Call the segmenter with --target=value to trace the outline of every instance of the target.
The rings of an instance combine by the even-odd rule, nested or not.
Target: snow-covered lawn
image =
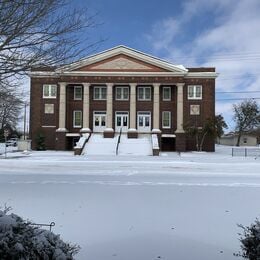
[[[79,244],[82,249],[75,259],[86,260],[110,260],[114,259],[129,260],[179,259],[184,260],[224,260],[241,259],[232,255],[239,250],[239,242],[237,233],[241,231],[236,224],[250,225],[260,214],[260,207],[258,202],[260,195],[260,158],[231,157],[231,148],[218,146],[216,153],[183,153],[179,156],[175,153],[166,153],[159,157],[145,156],[75,156],[70,152],[56,152],[8,153],[8,159],[0,159],[0,205],[6,204],[13,207],[14,212],[37,223],[48,223],[53,221],[57,224],[53,229],[55,233],[60,233],[65,240]]]

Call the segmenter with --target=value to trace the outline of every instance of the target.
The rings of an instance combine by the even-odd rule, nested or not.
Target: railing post
[[[245,157],[247,157],[247,148],[245,148]]]
[[[234,155],[234,148],[232,148],[232,158]]]

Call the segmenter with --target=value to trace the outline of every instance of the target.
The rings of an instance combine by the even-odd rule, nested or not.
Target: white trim
[[[219,73],[213,72],[189,72],[183,77],[188,78],[217,78],[219,75]]]
[[[151,128],[152,122],[151,117],[152,119],[151,115],[152,115],[151,111],[137,111],[137,129],[139,133],[145,132],[143,133],[151,132]],[[145,116],[149,116],[149,126],[139,126],[139,117],[147,117]],[[144,123],[145,125],[145,122]]]
[[[171,101],[172,97],[171,92],[172,94],[172,88],[169,86],[162,86],[162,100],[165,101]],[[164,89],[169,89],[170,90],[169,95],[171,97],[167,98],[164,98]]]
[[[137,85],[137,100],[140,101],[151,101],[152,99],[152,90],[150,84],[149,86]],[[150,89],[150,98],[148,99],[146,99],[145,94],[146,90],[145,92],[145,89]],[[143,94],[143,98],[139,98],[139,91],[142,87],[144,89]]]
[[[127,132],[129,127],[129,111],[115,111],[115,132],[119,132],[120,131],[120,129],[121,127],[123,132]],[[117,126],[117,117],[121,117],[122,120],[122,116],[123,117],[126,116],[127,118],[127,126]],[[122,121],[121,122],[122,124]],[[119,128],[119,131],[118,130]]]
[[[202,94],[203,89],[202,85],[187,85],[187,99],[190,100],[202,100],[203,96],[203,92]],[[200,87],[200,95],[201,93],[200,97],[196,97],[196,88],[199,87]],[[191,98],[189,95],[189,88],[193,87],[191,88],[193,88],[193,95]]]
[[[82,86],[78,85],[74,85],[73,88],[74,86],[74,100],[82,100],[83,94],[83,90]],[[76,98],[76,94],[75,96],[76,92],[76,89],[81,89],[81,97],[80,98]]]
[[[66,137],[78,137],[81,135],[78,133],[66,133]]]
[[[43,128],[56,128],[56,126],[52,126],[42,125]]]
[[[115,86],[115,100],[120,101],[128,101],[129,99],[129,91],[130,93],[129,88],[129,86]],[[123,89],[127,89],[128,91],[128,96],[125,100],[124,95],[123,90],[121,93],[121,98],[117,98],[117,91],[119,88]]]
[[[73,110],[73,128],[82,128],[82,111],[80,110]],[[80,121],[81,124],[79,125],[75,125],[75,114],[78,112],[80,112],[81,116],[81,121],[80,119],[81,123]]]
[[[107,112],[103,110],[104,111],[100,110],[96,110],[94,111],[93,112],[93,117],[92,121],[93,129],[92,127],[93,131],[94,132],[102,132],[106,129],[107,123]],[[104,116],[105,118],[105,124],[104,126],[100,125],[101,126],[95,126],[95,116],[101,116],[99,117]]]
[[[170,129],[171,127],[171,111],[162,111],[162,128],[165,129]],[[165,113],[169,113],[169,125],[168,126],[164,126],[164,115]]]
[[[195,78],[206,78],[210,79],[210,78],[214,79],[218,77],[220,73],[212,72],[188,72],[190,73],[184,72],[140,72],[128,71],[130,72],[124,71],[85,71],[72,71],[56,72],[38,71],[34,71],[29,73],[30,78],[36,78],[53,77],[58,78],[63,75],[68,76],[125,76],[129,75],[130,76],[134,76],[161,77],[165,76],[166,77],[174,77]]]
[[[43,84],[42,87],[42,98],[45,99],[56,99],[57,97],[57,85],[55,84]],[[45,87],[47,87],[48,85],[48,94],[50,95],[46,96],[44,95],[44,91]],[[55,96],[51,96],[51,88],[54,87],[55,87]]]
[[[93,91],[93,100],[107,100],[107,86],[94,86]],[[102,98],[102,89],[101,91],[102,88],[106,89],[106,98],[104,98],[106,99]],[[96,98],[95,95],[95,89],[100,89],[99,94],[99,98]]]
[[[174,65],[166,61],[150,55],[122,45],[115,47],[111,49],[106,50],[97,54],[90,56],[81,60],[57,69],[57,71],[63,71],[74,70],[78,68],[92,64],[109,58],[120,54],[123,54],[131,57],[145,62],[152,65],[171,71],[185,73],[189,71],[182,65]]]
[[[176,138],[176,135],[172,134],[162,134],[161,137],[164,138],[164,137],[169,138]]]

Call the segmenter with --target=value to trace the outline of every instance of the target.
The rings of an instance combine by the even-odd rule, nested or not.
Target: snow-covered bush
[[[79,248],[78,246],[66,243],[61,240],[59,235],[56,235],[49,231],[41,229],[32,225],[32,223],[25,221],[20,217],[14,214],[7,214],[9,209],[5,209],[7,210],[0,211],[0,254],[1,260],[27,260],[31,259],[40,260],[40,259],[47,260],[51,259],[60,260],[72,260],[74,255],[78,252]]]
[[[242,226],[244,225],[239,225],[243,230],[243,234],[240,234],[240,240],[242,244],[241,247],[242,251],[238,254],[235,255],[240,256],[241,256],[246,259],[252,260],[256,260],[260,259],[260,222],[257,218],[254,223],[247,227]]]

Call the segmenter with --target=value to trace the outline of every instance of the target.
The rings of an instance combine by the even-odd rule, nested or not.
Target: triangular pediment
[[[119,46],[114,48],[97,54],[86,58],[74,63],[64,67],[60,69],[69,72],[132,72],[164,72],[183,73],[187,73],[187,69],[181,65],[174,65],[168,62],[124,46]]]
[[[167,70],[140,60],[133,58],[123,54],[120,54],[113,57],[85,66],[75,69],[78,71],[123,71],[128,72],[126,71],[133,72],[131,71],[146,72],[165,72],[169,70]]]

